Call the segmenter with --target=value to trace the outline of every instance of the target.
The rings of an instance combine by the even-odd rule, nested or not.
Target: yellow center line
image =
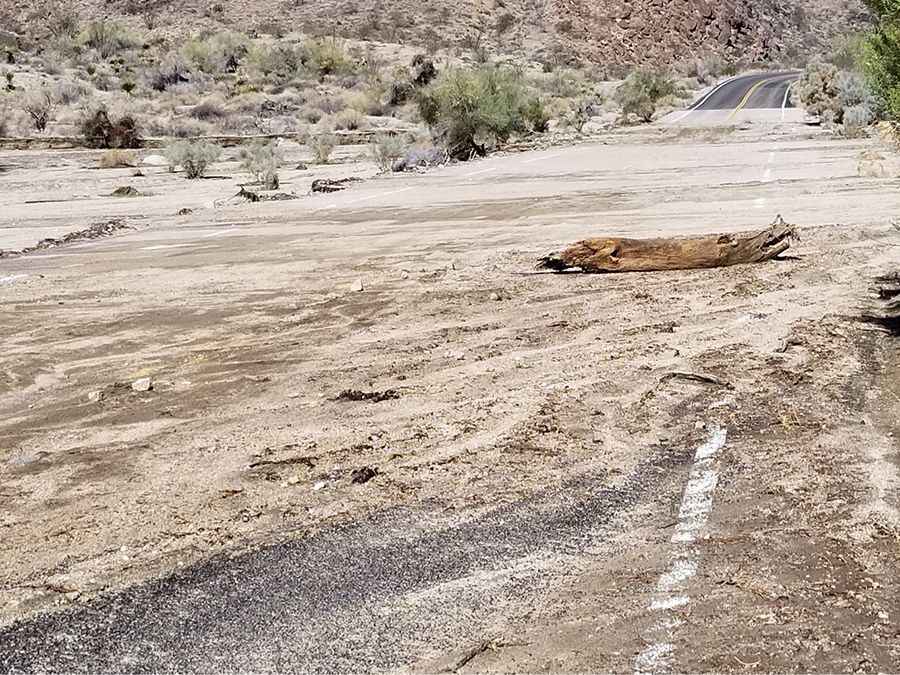
[[[752,96],[760,87],[775,80],[771,77],[770,79],[762,80],[758,82],[750,88],[737,107],[731,113],[728,118],[729,121],[733,119],[747,104]]]

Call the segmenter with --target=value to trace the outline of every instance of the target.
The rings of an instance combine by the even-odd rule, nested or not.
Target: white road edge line
[[[682,500],[677,525],[671,539],[673,547],[669,569],[660,576],[648,608],[650,612],[663,614],[652,630],[655,639],[635,657],[634,668],[635,673],[658,673],[669,669],[669,660],[675,649],[671,642],[672,630],[682,623],[677,616],[667,614],[673,610],[687,606],[691,601],[687,591],[688,582],[696,575],[698,564],[693,545],[707,523],[712,507],[714,494],[718,481],[718,472],[715,461],[719,452],[725,445],[727,434],[726,429],[715,428],[708,441],[696,450],[694,462]]]
[[[784,122],[786,115],[786,108],[790,95],[791,90],[796,82],[797,80],[793,81],[786,87],[785,94],[782,106],[781,121]]]

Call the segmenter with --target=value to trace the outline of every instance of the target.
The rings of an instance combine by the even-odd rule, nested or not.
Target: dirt
[[[896,262],[897,239],[887,215],[899,205],[894,184],[853,173],[860,142],[825,141],[781,131],[776,141],[736,134],[713,145],[669,136],[648,157],[646,136],[623,134],[596,146],[500,158],[423,175],[374,180],[340,193],[281,203],[205,208],[177,218],[178,176],[153,175],[152,225],[123,235],[2,262],[0,304],[4,351],[0,356],[0,570],[2,622],[76,602],[207,558],[310,533],[387,508],[426,505],[441,515],[434,527],[466,521],[587,472],[625,476],[651,452],[699,445],[716,424],[729,430],[709,536],[698,542],[700,570],[672,638],[679,670],[896,670],[897,495],[898,362],[895,341],[859,319],[873,279]],[[623,670],[631,667],[653,622],[648,602],[665,563],[677,503],[632,512],[611,541],[612,553],[570,576],[525,615],[498,615],[495,638],[460,665],[463,670]],[[802,231],[790,260],[723,269],[592,276],[530,273],[545,251],[603,230],[631,236],[743,230],[777,208]],[[771,153],[779,159],[774,183],[758,181]],[[46,153],[33,178],[69,155]],[[128,383],[151,376],[153,390],[137,393]],[[191,188],[233,195],[232,184]],[[0,180],[22,180],[14,169]]]

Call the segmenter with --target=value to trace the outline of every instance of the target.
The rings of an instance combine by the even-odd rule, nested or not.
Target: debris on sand
[[[660,379],[660,384],[675,380],[679,380],[702,384],[717,386],[729,389],[733,389],[733,385],[718,378],[709,375],[686,372],[673,372],[665,375]]]
[[[378,470],[379,469],[367,466],[353,470],[350,477],[351,483],[359,485],[367,483],[378,475]]]
[[[352,283],[351,290],[354,292],[360,292],[364,291],[364,284],[362,279],[357,279]]]
[[[400,398],[400,394],[394,390],[386,390],[382,392],[366,392],[348,389],[340,393],[334,400],[345,402],[380,402],[390,400],[395,400]]]
[[[339,179],[318,179],[313,181],[311,191],[314,193],[332,193],[341,191],[356,183],[362,182],[362,178],[352,177]]]
[[[138,190],[132,186],[123,186],[115,189],[110,195],[112,197],[141,197],[146,195]]]
[[[181,216],[185,216],[194,214],[194,210],[190,208],[183,208],[178,211],[176,215]]]
[[[900,271],[876,278],[875,290],[876,303],[874,309],[865,313],[863,317],[865,321],[879,325],[895,335],[900,335]]]
[[[242,187],[235,197],[244,199],[252,203],[275,201],[286,201],[299,199],[299,196],[295,194],[284,193],[262,194],[245,189],[247,188]]]
[[[8,251],[0,250],[0,258],[15,257],[84,240],[90,240],[110,236],[123,229],[133,229],[120,218],[93,224],[85,229],[67,234],[60,238],[49,238],[42,240],[33,246],[16,251]]]
[[[663,238],[642,240],[619,238],[601,238],[585,240],[575,244],[559,254],[553,254],[542,259],[537,267],[559,271],[578,269],[587,273],[638,272],[711,268],[768,261],[784,253],[799,236],[795,228],[786,224],[779,215],[770,227],[754,235],[733,235],[729,234],[680,238]]]

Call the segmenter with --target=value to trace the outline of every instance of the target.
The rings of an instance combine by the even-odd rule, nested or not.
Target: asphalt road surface
[[[790,108],[794,107],[790,94],[791,85],[800,77],[798,72],[776,72],[745,75],[727,81],[696,102],[690,109],[709,111],[714,110],[773,109]]]
[[[587,475],[458,527],[416,533],[429,513],[387,512],[349,526],[323,531],[319,535],[230,558],[225,557],[62,613],[47,615],[0,633],[0,672],[233,672],[237,671],[360,672],[401,667],[439,644],[451,651],[463,635],[474,641],[498,606],[528,602],[542,587],[541,563],[535,562],[508,575],[522,560],[540,561],[557,568],[564,557],[581,555],[614,519],[652,499],[659,491],[676,499],[692,456],[689,452],[653,451],[630,475],[611,484],[605,475]],[[466,577],[506,568],[503,581],[457,593],[427,593]]]

